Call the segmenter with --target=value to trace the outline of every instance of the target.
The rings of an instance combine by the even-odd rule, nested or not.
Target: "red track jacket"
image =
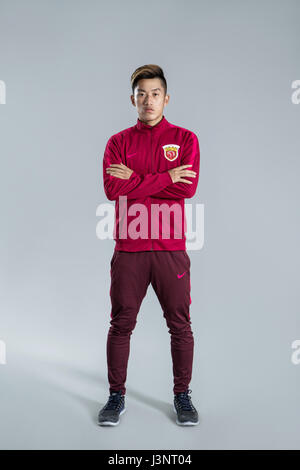
[[[194,197],[198,183],[200,166],[200,151],[198,139],[194,132],[172,124],[163,116],[160,122],[153,126],[144,123],[138,117],[136,125],[123,130],[111,136],[106,145],[103,161],[103,177],[105,194],[109,200],[115,200],[114,240],[116,241],[115,249],[130,252],[154,250],[186,250],[186,220],[184,208],[184,199]],[[192,164],[193,166],[185,168],[196,171],[196,177],[183,177],[193,182],[191,184],[181,182],[173,183],[168,170],[178,166]],[[122,179],[107,173],[105,169],[113,163],[122,163],[134,171],[129,179]]]

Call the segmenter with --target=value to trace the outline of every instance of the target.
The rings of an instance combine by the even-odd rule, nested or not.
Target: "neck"
[[[138,119],[142,120],[140,121],[150,126],[154,126],[162,120],[163,116],[163,114],[161,115],[156,119],[154,120],[149,120],[147,121],[140,118]]]

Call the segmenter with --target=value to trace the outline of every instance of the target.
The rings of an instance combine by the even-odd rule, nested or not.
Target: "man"
[[[171,350],[174,380],[174,410],[177,414],[176,421],[179,425],[198,425],[198,413],[191,401],[189,385],[192,373],[194,342],[189,311],[191,300],[190,259],[186,251],[185,241],[186,221],[184,209],[184,198],[190,198],[195,194],[199,178],[200,154],[198,138],[192,131],[172,124],[163,115],[164,107],[168,104],[167,83],[162,69],[158,65],[150,64],[137,68],[131,77],[132,94],[131,101],[136,108],[138,116],[136,125],[114,134],[108,141],[104,152],[103,165],[104,190],[108,199],[115,201],[115,219],[114,232],[115,248],[111,261],[111,281],[110,296],[112,305],[110,327],[107,338],[107,357],[109,389],[110,393],[107,403],[98,413],[98,425],[117,425],[121,414],[125,411],[125,385],[130,346],[130,338],[137,321],[137,315],[150,282],[158,298],[171,336]]]

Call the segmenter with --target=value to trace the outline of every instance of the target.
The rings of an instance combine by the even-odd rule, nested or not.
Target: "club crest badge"
[[[165,158],[170,161],[174,161],[178,156],[178,151],[180,147],[181,146],[173,144],[163,145],[164,154]]]

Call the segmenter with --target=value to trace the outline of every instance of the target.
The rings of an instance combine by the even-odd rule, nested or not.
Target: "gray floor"
[[[32,331],[32,324],[18,328],[19,340],[14,342],[8,337],[7,363],[0,366],[1,379],[0,430],[1,449],[254,449],[299,448],[300,415],[299,406],[299,375],[297,366],[293,365],[287,355],[278,367],[267,368],[267,364],[272,355],[265,357],[259,349],[262,345],[257,342],[258,361],[254,355],[247,354],[247,341],[245,345],[244,355],[234,354],[233,339],[226,350],[226,339],[209,323],[194,320],[195,350],[193,378],[191,384],[193,402],[199,411],[200,425],[191,427],[181,427],[175,424],[175,414],[172,408],[172,376],[168,333],[158,309],[152,319],[150,305],[155,305],[154,294],[151,289],[132,338],[127,380],[126,411],[121,417],[121,422],[118,427],[104,428],[96,425],[97,412],[107,399],[105,344],[106,331],[102,328],[100,341],[97,333],[100,322],[95,318],[95,327],[91,328],[90,318],[76,333],[73,325],[53,331],[44,326],[44,338],[39,327]],[[155,340],[147,337],[150,324],[159,331]],[[25,339],[30,331],[36,335],[29,343],[21,340],[21,331]],[[281,352],[272,359],[277,362]],[[200,335],[200,325],[203,331]]]

